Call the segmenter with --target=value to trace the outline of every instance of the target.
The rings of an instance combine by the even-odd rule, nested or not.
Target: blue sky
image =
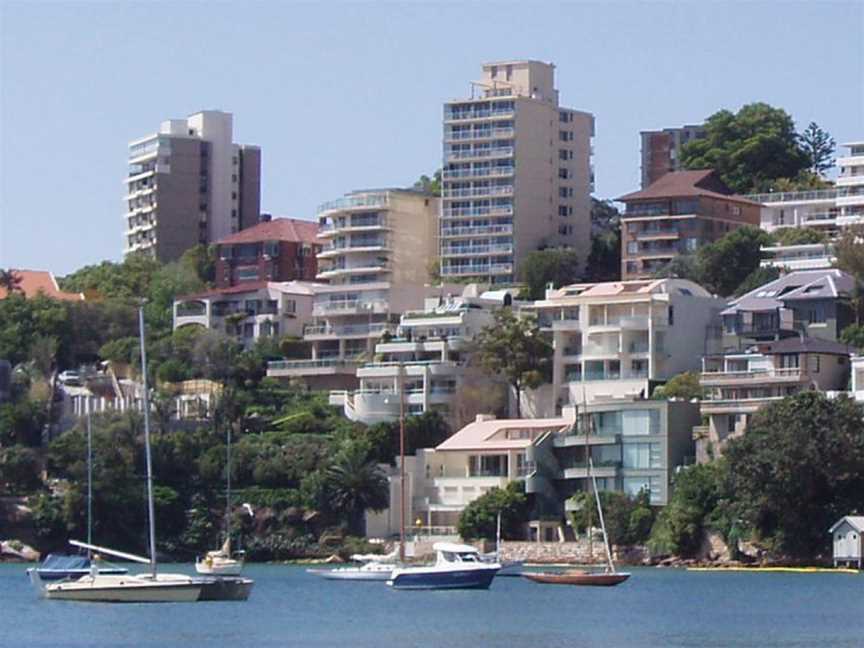
[[[698,122],[717,110],[760,100],[787,109],[801,129],[814,119],[840,142],[864,138],[864,1],[810,2],[344,3],[49,3],[0,1],[0,267],[45,268],[62,275],[88,263],[121,258],[124,205],[122,199],[127,141],[154,131],[161,120],[211,108],[234,112],[236,142],[260,144],[263,156],[262,210],[278,215],[313,219],[316,205],[356,188],[406,185],[441,166],[441,102],[466,95],[484,60],[531,58],[555,62],[562,104],[595,113],[597,128],[595,143],[596,195],[606,199],[639,188],[639,130]]]

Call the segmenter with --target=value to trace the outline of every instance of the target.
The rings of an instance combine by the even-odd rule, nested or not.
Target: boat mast
[[[406,492],[405,483],[405,426],[404,397],[404,363],[400,361],[399,368],[399,408],[400,414],[399,418],[400,446],[400,542],[399,553],[400,563],[405,563],[405,521],[406,511],[405,496]]]
[[[151,574],[155,579],[157,567],[156,559],[154,503],[153,492],[153,478],[150,442],[149,415],[149,399],[147,377],[144,314],[143,305],[139,305],[139,324],[140,348],[143,389],[143,410],[145,441],[145,449],[147,480],[149,537],[150,564]]]
[[[585,431],[585,444],[584,448],[586,459],[587,478],[589,482],[589,490],[593,488],[596,496],[596,485],[593,479],[593,465],[590,454],[589,436],[591,424],[591,418],[587,411],[587,401],[585,395],[584,386],[583,389],[583,406],[580,418]],[[592,526],[593,522],[592,509],[589,505],[588,510],[588,518],[587,527],[589,550],[589,559],[593,564],[593,535]]]
[[[603,535],[605,550],[607,558],[607,568],[610,573],[615,573],[615,567],[613,561],[607,533],[601,504],[598,490],[596,486],[596,478],[592,476],[592,480],[595,499],[600,521]],[[592,461],[589,456],[589,471]]]
[[[230,558],[230,544],[231,522],[231,469],[232,465],[231,444],[232,439],[231,430],[231,423],[227,427],[226,460],[226,503],[225,524],[226,540],[228,543]]]
[[[88,410],[87,421],[87,481],[88,485],[87,498],[87,543],[92,545],[92,503],[93,499],[92,490],[92,438],[91,415]],[[92,558],[92,550],[88,547],[87,552],[88,559]]]

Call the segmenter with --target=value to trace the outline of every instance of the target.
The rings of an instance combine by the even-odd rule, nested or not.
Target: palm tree
[[[0,270],[0,288],[4,288],[9,296],[10,295],[15,292],[20,292],[23,296],[24,292],[21,284],[23,279],[14,269],[9,269],[7,270]]]
[[[389,506],[389,489],[387,479],[374,461],[370,460],[367,445],[357,442],[348,442],[337,454],[334,460],[325,472],[325,487],[330,505],[335,512],[343,514],[347,519],[349,532],[358,535],[365,535],[365,525],[364,514],[366,510],[381,511]]]

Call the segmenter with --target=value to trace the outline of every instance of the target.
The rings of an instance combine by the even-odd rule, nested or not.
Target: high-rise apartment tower
[[[680,157],[682,145],[705,136],[705,126],[701,125],[687,125],[675,128],[670,128],[654,131],[644,131],[640,132],[641,140],[641,187],[645,189],[665,174],[669,172],[681,170]]]
[[[220,111],[202,111],[184,119],[164,121],[157,132],[129,143],[129,152],[125,219],[124,256],[143,251],[162,261],[176,260],[188,249],[199,243],[211,243],[258,222],[260,210],[260,150],[257,146],[239,145],[232,142],[232,114]]]
[[[472,97],[444,103],[444,151],[440,232],[440,271],[443,280],[466,279],[495,283],[512,283],[519,278],[519,267],[528,253],[542,247],[573,247],[584,261],[590,249],[590,195],[593,188],[593,171],[591,165],[591,139],[594,133],[593,115],[560,106],[554,83],[554,65],[536,61],[510,61],[483,64],[483,79],[472,83]]]

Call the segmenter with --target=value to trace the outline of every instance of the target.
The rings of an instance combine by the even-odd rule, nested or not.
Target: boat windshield
[[[452,552],[444,551],[440,553],[447,562],[479,562],[478,556],[476,553],[466,552]]]

